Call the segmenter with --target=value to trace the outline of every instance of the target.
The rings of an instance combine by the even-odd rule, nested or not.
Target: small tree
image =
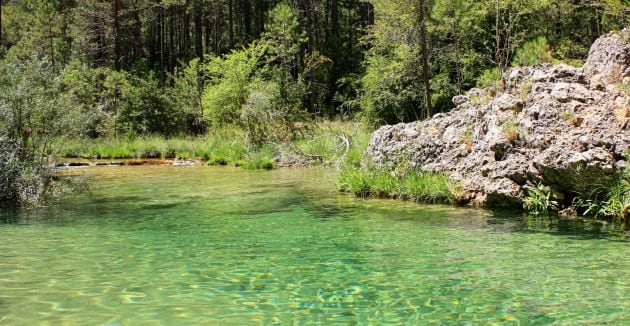
[[[0,63],[0,129],[2,133],[0,137],[0,198],[3,204],[30,205],[38,204],[54,195],[56,183],[53,172],[47,167],[55,153],[55,144],[64,137],[74,133],[75,117],[72,102],[65,92],[61,78],[54,73],[52,65],[46,61],[33,59],[25,61],[8,61]]]

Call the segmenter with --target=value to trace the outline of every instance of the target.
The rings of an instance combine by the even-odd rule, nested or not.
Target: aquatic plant
[[[527,195],[523,201],[523,205],[524,209],[534,214],[545,214],[554,211],[558,211],[558,205],[557,201],[553,200],[551,190],[545,187],[541,183],[527,191]]]

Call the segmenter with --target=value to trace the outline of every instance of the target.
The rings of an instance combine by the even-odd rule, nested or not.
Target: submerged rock
[[[430,120],[382,127],[374,133],[367,150],[367,158],[377,165],[392,168],[402,160],[409,161],[415,168],[446,173],[460,181],[471,204],[492,207],[520,207],[527,188],[540,184],[550,187],[555,196],[567,206],[577,194],[589,191],[593,184],[603,184],[615,178],[617,172],[625,168],[624,156],[630,147],[630,44],[621,34],[609,33],[595,42],[584,67],[576,68],[565,65],[542,65],[515,68],[508,73],[505,90],[491,97],[489,90],[472,89],[467,96],[458,96],[452,100],[457,106],[452,112],[437,114]]]

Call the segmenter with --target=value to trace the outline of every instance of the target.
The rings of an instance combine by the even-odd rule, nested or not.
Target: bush
[[[541,63],[549,63],[552,59],[550,54],[549,47],[546,37],[539,37],[531,41],[527,42],[519,49],[518,49],[514,58],[512,64],[516,66],[529,66]]]
[[[500,72],[498,68],[491,68],[493,69],[488,69],[484,71],[477,81],[477,87],[481,88],[492,87],[496,87],[499,83],[501,80],[501,76]]]
[[[214,126],[236,125],[247,133],[247,142],[255,146],[260,146],[269,141],[287,141],[296,137],[296,123],[308,119],[302,107],[302,100],[307,93],[307,88],[300,77],[295,75],[295,71],[300,71],[298,65],[301,45],[305,40],[299,29],[297,14],[288,5],[280,3],[270,14],[269,22],[266,26],[267,31],[259,42],[255,42],[242,50],[233,52],[224,57],[215,58],[205,65],[205,72],[208,77],[208,83],[203,94],[202,103],[210,123]]]
[[[0,135],[0,205],[5,206],[36,206],[63,197],[71,190],[70,186],[69,179],[61,179],[56,176],[52,170],[40,165],[34,161],[32,156],[25,156],[24,152],[17,143],[8,138],[6,135]]]
[[[117,129],[119,135],[140,134],[151,134],[174,135],[180,133],[185,129],[185,116],[183,111],[176,108],[173,104],[171,100],[162,89],[159,81],[152,72],[144,76],[139,76],[128,74],[125,76],[129,83],[125,87],[121,89],[121,99],[120,110],[118,114]]]

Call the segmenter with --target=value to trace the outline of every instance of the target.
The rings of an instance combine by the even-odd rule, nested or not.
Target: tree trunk
[[[203,60],[203,37],[202,14],[202,8],[200,4],[200,0],[195,0],[194,9],[194,17],[195,39],[195,55],[201,60]]]
[[[140,13],[139,15],[140,8],[134,6],[134,46],[135,50],[134,57],[134,61],[139,59],[144,56],[143,50],[142,39],[142,22],[140,18]]]
[[[233,18],[233,0],[228,0],[228,37],[229,49],[233,48],[234,44],[234,39]]]
[[[252,38],[251,9],[250,1],[248,0],[243,0],[242,5],[243,13],[244,31],[248,41]]]
[[[54,37],[52,29],[52,24],[51,22],[48,26],[48,33],[50,50],[51,62],[54,68],[55,64],[54,47]]]
[[[0,47],[3,43],[3,39],[2,20],[2,10],[3,0],[0,0]]]
[[[428,63],[428,50],[426,32],[426,15],[425,0],[419,0],[418,3],[419,7],[420,35],[421,57],[421,61],[423,73],[424,93],[425,102],[426,106],[426,118],[431,117],[432,113],[431,95],[430,84],[429,68]]]
[[[119,22],[120,4],[120,0],[114,0],[113,30],[114,44],[114,66],[115,70],[120,70],[120,50],[119,29],[120,31]]]
[[[159,61],[160,73],[162,77],[162,80],[164,80],[165,63],[164,50],[164,7],[160,4],[158,8],[158,32],[157,30],[158,35],[157,39],[158,43],[159,55]]]

